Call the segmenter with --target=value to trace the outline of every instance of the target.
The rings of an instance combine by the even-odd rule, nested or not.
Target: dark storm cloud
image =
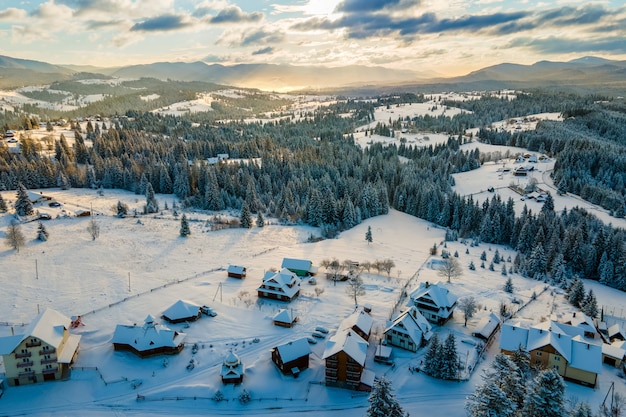
[[[263,19],[263,13],[259,12],[247,13],[243,12],[239,7],[235,6],[231,6],[226,8],[222,10],[215,16],[208,21],[215,24],[224,23],[232,23],[253,22],[257,22]]]
[[[132,26],[131,31],[143,31],[147,32],[160,31],[167,31],[181,29],[190,25],[189,23],[184,21],[182,17],[177,15],[163,15],[145,20]]]

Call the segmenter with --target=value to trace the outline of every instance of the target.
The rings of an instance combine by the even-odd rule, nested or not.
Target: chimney
[[[576,312],[573,312],[573,313],[572,317],[576,317]]]
[[[426,281],[425,284],[425,288],[429,288],[430,285],[428,281]]]

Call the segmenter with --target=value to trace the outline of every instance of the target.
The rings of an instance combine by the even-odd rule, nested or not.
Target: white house
[[[263,278],[263,284],[257,289],[258,297],[274,299],[284,301],[291,301],[299,295],[300,287],[300,279],[296,276],[297,275],[284,267],[282,270],[278,272],[268,271]]]
[[[422,282],[419,287],[410,294],[410,299],[409,306],[415,306],[420,313],[429,321],[436,324],[444,324],[452,317],[454,308],[456,305],[458,297],[450,293],[448,289],[444,287],[441,283],[429,284],[429,282]]]
[[[177,323],[197,320],[201,317],[201,313],[200,306],[190,301],[184,300],[178,300],[164,311],[162,317],[166,320],[171,323]]]
[[[391,345],[414,352],[432,337],[432,330],[431,326],[428,322],[415,306],[412,306],[400,314],[395,319],[387,328],[384,333],[387,344]]]
[[[143,326],[131,325],[117,325],[112,340],[115,350],[124,350],[133,352],[142,358],[160,354],[175,354],[180,352],[183,348],[186,335],[170,329],[165,326],[157,324],[152,316],[148,315],[145,320]]]

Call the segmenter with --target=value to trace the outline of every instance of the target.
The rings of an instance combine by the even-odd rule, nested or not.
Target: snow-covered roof
[[[564,357],[569,364],[572,358],[572,347],[571,338],[561,333],[556,333],[546,329],[535,327],[531,327],[529,330],[527,349],[529,351],[540,349],[546,346],[551,346],[558,352],[560,356]]]
[[[422,300],[426,299],[432,301],[435,306],[441,308],[445,307],[450,308],[454,306],[458,297],[450,293],[440,282],[432,284],[422,282],[419,287],[410,294],[410,298],[412,301],[417,300]]]
[[[244,273],[246,268],[242,266],[236,265],[229,265],[227,269],[228,274],[229,273],[242,274]]]
[[[37,316],[29,325],[25,327],[23,333],[19,335],[11,336],[0,338],[0,354],[10,354],[21,342],[27,338],[32,337],[38,338],[55,349],[59,348],[64,336],[64,329],[70,329],[71,319],[52,309],[47,308]]]
[[[618,341],[610,344],[606,344],[606,343],[602,345],[602,353],[607,356],[608,356],[622,360],[626,357],[625,341]]]
[[[500,349],[508,351],[515,351],[521,346],[522,349],[526,350],[527,346],[529,329],[527,328],[521,327],[519,323],[512,324],[508,323],[504,323],[501,330],[500,343]]]
[[[366,369],[364,369],[362,373],[360,382],[365,385],[371,387],[373,387],[375,380],[376,376],[374,372]]]
[[[178,320],[197,316],[200,310],[200,306],[190,301],[184,300],[178,300],[172,305],[166,309],[163,313],[164,317],[169,320]]]
[[[373,319],[371,315],[367,313],[361,308],[360,308],[343,320],[339,328],[347,330],[355,327],[365,334],[369,335],[373,324]]]
[[[81,335],[69,335],[63,347],[62,351],[57,353],[57,362],[63,364],[67,364],[71,363],[75,353],[78,348],[79,343],[81,339]]]
[[[292,258],[284,258],[282,263],[281,268],[285,268],[298,270],[309,271],[313,263],[309,260],[298,259]]]
[[[602,346],[597,344],[591,343],[580,336],[576,336],[572,338],[571,349],[571,361],[569,361],[569,366],[575,368],[594,373],[599,374],[602,372]]]
[[[283,362],[286,363],[310,354],[311,352],[309,344],[306,338],[302,338],[277,346],[276,348]]]
[[[430,324],[414,306],[412,306],[403,312],[385,329],[385,334],[392,329],[405,334],[407,334],[418,346],[421,342],[422,338],[429,340],[432,333],[432,328]]]
[[[296,318],[296,317],[292,310],[290,309],[282,309],[278,311],[278,313],[273,317],[273,321],[277,322],[290,324],[294,322]]]
[[[221,376],[222,378],[227,379],[239,378],[243,373],[243,365],[240,359],[235,353],[231,351],[224,360],[222,365]]]
[[[575,312],[565,315],[553,315],[552,320],[562,323],[581,328],[586,332],[596,333],[596,328],[592,318],[585,314],[581,312]]]
[[[351,358],[362,366],[365,364],[367,349],[370,344],[366,341],[353,330],[340,330],[328,340],[322,358],[325,359],[342,351],[346,353]]]
[[[608,328],[608,332],[609,338],[612,338],[619,335],[623,337],[624,336],[626,335],[622,329],[621,325],[618,323],[612,325]]]
[[[263,278],[263,282],[262,286],[258,288],[258,290],[270,293],[285,295],[291,298],[299,291],[299,278],[292,272],[285,268],[278,272],[268,271]],[[274,287],[276,289],[268,288],[270,287]]]
[[[475,335],[479,335],[485,338],[489,338],[494,331],[500,323],[500,320],[498,316],[492,312],[487,316],[482,318],[477,325],[475,331],[472,333]]]
[[[179,333],[163,325],[155,323],[153,317],[149,315],[146,319],[143,326],[129,325],[117,325],[111,342],[115,344],[123,344],[131,346],[138,351],[145,351],[163,347],[168,347],[175,348],[181,344],[186,336],[184,333]]]

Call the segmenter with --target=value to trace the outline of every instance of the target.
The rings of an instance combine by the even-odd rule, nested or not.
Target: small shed
[[[317,275],[318,268],[312,265],[312,261],[308,260],[299,259],[291,258],[284,258],[282,263],[281,268],[285,268],[289,270],[295,274],[299,277],[312,276]]]
[[[480,320],[472,334],[473,336],[488,342],[500,327],[501,322],[497,315],[492,312],[489,315]]]
[[[620,324],[616,323],[608,328],[608,333],[609,339],[611,342],[616,340],[620,340],[622,341],[626,340],[626,332],[625,332]]]
[[[392,364],[393,362],[391,358],[392,354],[392,347],[381,344],[379,344],[376,348],[375,356],[374,357],[374,361],[381,363],[388,364]]]
[[[222,366],[221,374],[222,382],[225,384],[233,383],[231,384],[238,384],[242,382],[244,374],[244,370],[243,365],[240,359],[236,354],[231,351],[224,360]]]
[[[293,327],[294,323],[298,321],[298,317],[293,311],[292,309],[280,309],[276,315],[274,315],[273,320],[274,325],[289,328]]]
[[[201,310],[200,306],[190,301],[182,300],[178,300],[172,305],[164,311],[162,317],[166,320],[171,323],[178,323],[198,320],[201,316]]]
[[[242,266],[234,265],[229,265],[227,271],[228,277],[238,278],[241,279],[246,277],[246,271],[247,273],[246,267]]]
[[[309,344],[306,338],[302,338],[297,340],[288,342],[288,343],[274,347],[271,351],[272,356],[272,360],[284,375],[293,375],[295,378],[301,372],[309,367],[309,356],[311,352]]]
[[[602,362],[609,365],[617,368],[621,368],[624,363],[626,356],[626,342],[622,341],[616,341],[610,344],[602,344]]]

